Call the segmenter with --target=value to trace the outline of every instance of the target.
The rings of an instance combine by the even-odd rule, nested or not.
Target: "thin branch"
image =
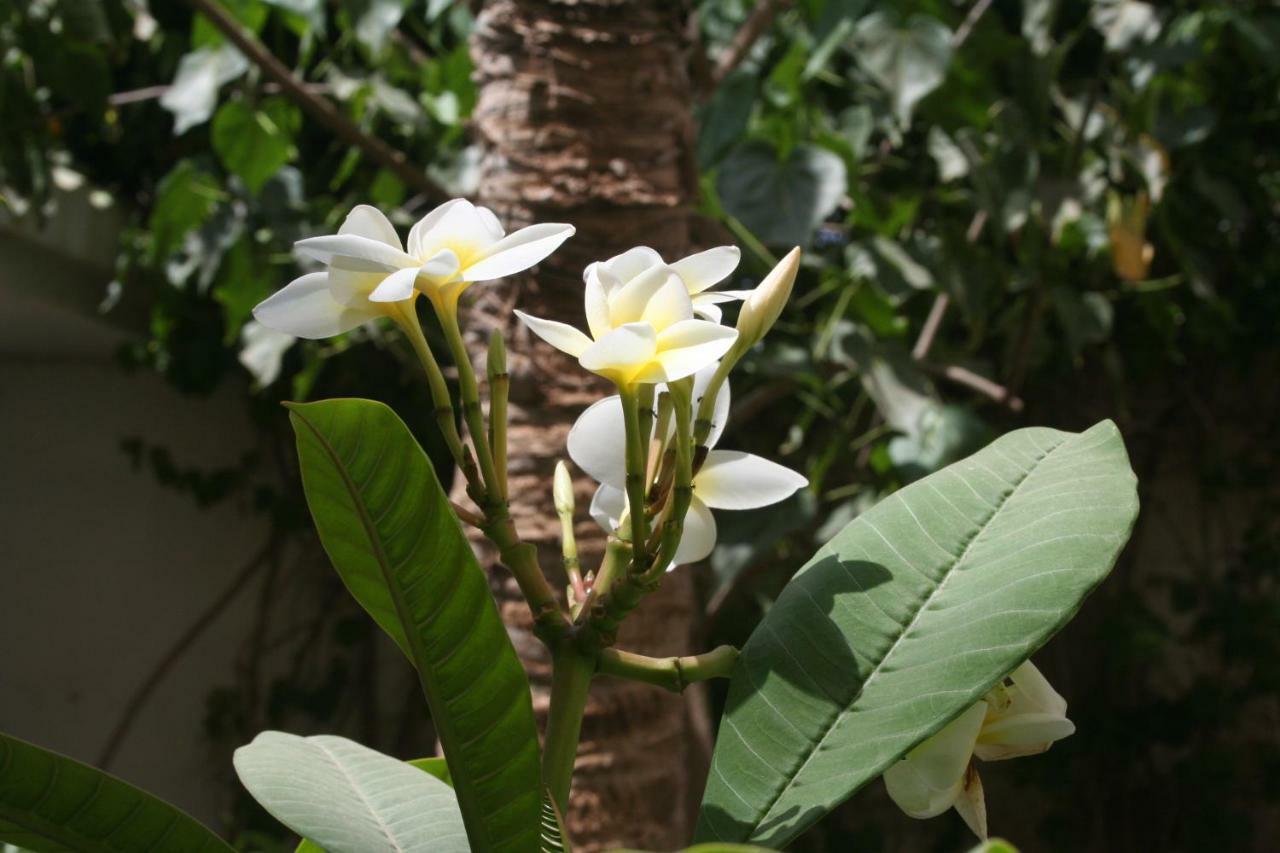
[[[107,100],[110,105],[116,107],[162,98],[173,86],[167,85],[156,85],[111,94]],[[317,95],[329,94],[333,89],[329,84],[319,83],[306,83],[302,84],[307,92]],[[284,90],[278,83],[268,83],[263,86],[263,92],[270,94],[278,94]]]
[[[976,391],[996,402],[1006,406],[1013,412],[1020,412],[1024,407],[1024,401],[1007,387],[958,365],[936,365],[921,361],[921,367],[927,371],[953,382]]]
[[[954,33],[952,39],[952,49],[959,48],[968,38],[976,24],[991,5],[992,0],[977,0],[964,20]]]
[[[448,194],[426,175],[424,171],[411,163],[406,156],[379,139],[366,133],[330,103],[312,94],[308,87],[215,0],[186,0],[187,4],[204,16],[230,41],[269,78],[279,85],[283,93],[317,121],[324,125],[344,142],[358,148],[380,165],[392,172],[410,188],[438,200],[448,199]]]
[[[178,639],[136,689],[95,763],[101,769],[108,769],[144,707],[160,684],[196,641],[215,621],[245,587],[254,574],[261,569],[278,547],[277,536],[273,533],[265,544],[250,558],[220,595],[205,609]]]
[[[790,6],[793,0],[760,0],[716,65],[712,74],[712,85],[718,85],[743,61],[753,45],[770,26],[778,15],[786,8]]]
[[[949,295],[945,292],[939,292],[935,298],[920,334],[912,350],[913,359],[920,360],[925,358],[928,354],[949,304]]]

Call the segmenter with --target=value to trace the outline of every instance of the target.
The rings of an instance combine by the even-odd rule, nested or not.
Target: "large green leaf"
[[[146,850],[155,853],[202,853],[233,850],[208,828],[173,806],[100,770],[0,733],[0,846],[8,843],[33,852],[80,851],[84,853],[119,853],[123,851]]]
[[[437,853],[470,853],[467,836],[453,788],[429,773],[341,737],[327,736],[302,737],[268,730],[235,752],[234,764],[241,781],[259,803],[277,819],[328,853],[401,853],[428,849]]]
[[[699,820],[698,840],[753,841],[780,848],[917,744],[966,709],[1049,638],[1077,611],[1083,599],[1109,572],[1128,537],[1137,513],[1136,482],[1115,425],[1104,421],[1081,435],[1038,428],[1012,432],[975,454],[898,491],[855,520],[817,553],[788,585],[743,649],[733,678]]]
[[[324,547],[351,593],[379,624],[398,643],[418,669],[474,851],[532,850],[538,845],[542,801],[536,733],[528,682],[492,599],[488,585],[427,458],[400,419],[388,407],[373,401],[346,399],[290,406],[307,499]]]

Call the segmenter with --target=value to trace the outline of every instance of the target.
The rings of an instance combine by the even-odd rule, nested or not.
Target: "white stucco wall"
[[[48,293],[74,291],[76,275],[89,297],[101,293],[107,277],[82,264],[64,268],[0,232],[0,730],[92,763],[97,759],[128,698],[169,647],[260,546],[266,530],[260,521],[230,506],[202,511],[191,499],[161,486],[147,472],[134,470],[119,442],[133,436],[169,447],[179,465],[210,466],[235,462],[252,439],[235,388],[214,399],[184,399],[151,374],[128,375],[112,361],[121,334]],[[112,772],[161,795],[218,827],[226,756],[211,757],[201,734],[204,702],[212,686],[231,682],[235,657],[246,634],[255,592],[247,590],[194,646],[162,684],[121,749]]]

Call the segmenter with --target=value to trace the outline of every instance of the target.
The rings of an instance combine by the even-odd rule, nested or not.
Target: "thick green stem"
[[[549,642],[567,633],[569,626],[561,610],[554,593],[543,573],[537,557],[536,546],[521,541],[504,503],[498,503],[492,511],[487,513],[481,530],[498,549],[501,561],[511,572],[528,604],[535,620],[535,628],[543,639]]]
[[[650,684],[678,693],[684,690],[689,684],[718,677],[729,677],[736,662],[739,652],[734,646],[722,645],[711,651],[698,655],[675,657],[655,658],[630,652],[609,648],[602,650],[598,666],[600,673]]]
[[[633,563],[639,570],[645,565],[646,545],[648,534],[644,453],[647,436],[642,434],[639,411],[641,402],[635,388],[621,390],[621,399],[624,411],[625,429],[625,451],[626,485],[633,551]]]
[[[542,760],[543,781],[555,802],[562,810],[567,807],[582,722],[590,685],[597,663],[596,654],[583,650],[569,637],[553,648],[551,697]]]

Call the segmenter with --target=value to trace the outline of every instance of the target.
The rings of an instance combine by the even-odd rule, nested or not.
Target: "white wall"
[[[53,268],[34,246],[28,251],[8,235],[0,250],[0,730],[89,762],[95,762],[127,699],[163,654],[262,543],[265,525],[234,507],[199,510],[191,499],[161,486],[146,471],[135,471],[119,443],[131,435],[168,446],[181,466],[234,463],[252,440],[235,388],[211,400],[182,398],[151,374],[128,375],[112,362],[119,333],[71,308],[46,300],[43,287],[65,291],[69,274],[82,276],[83,293],[101,293],[106,276]],[[201,732],[204,702],[212,686],[231,683],[235,656],[248,630],[255,590],[246,590],[171,672],[139,719],[112,768],[117,775],[160,794],[217,827],[226,768],[208,754]]]

